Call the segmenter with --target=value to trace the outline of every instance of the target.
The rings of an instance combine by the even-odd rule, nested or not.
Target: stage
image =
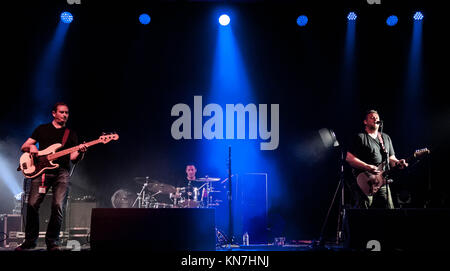
[[[135,256],[144,261],[167,262],[171,269],[182,270],[197,267],[227,269],[242,258],[224,258],[229,255],[252,256],[261,269],[281,266],[284,258],[299,269],[308,267],[298,262],[325,255],[326,263],[339,265],[335,256],[360,255],[371,263],[367,255],[380,254],[439,253],[448,251],[450,220],[450,184],[447,177],[450,130],[450,112],[447,99],[443,98],[446,70],[441,68],[448,50],[443,42],[441,7],[429,1],[386,0],[376,1],[356,0],[324,2],[243,0],[231,1],[159,1],[55,0],[51,1],[11,2],[5,10],[4,53],[5,78],[0,112],[0,257],[52,257],[45,245],[46,230],[50,226],[53,235],[60,233],[60,255],[92,259],[102,254]],[[38,233],[37,247],[24,253],[13,250],[25,240],[27,216],[31,217],[28,232]]]

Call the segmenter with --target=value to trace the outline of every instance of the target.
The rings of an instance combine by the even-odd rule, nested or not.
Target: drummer
[[[188,184],[197,179],[196,176],[197,169],[196,169],[195,165],[190,164],[192,165],[186,165],[186,180],[188,183]]]
[[[196,182],[197,178],[196,176],[197,170],[194,164],[188,164],[185,169],[186,175],[186,176],[182,182],[182,183],[177,184],[179,188],[183,188],[186,193],[182,193],[185,195],[182,195],[178,194],[178,197],[183,196],[188,198],[185,199],[189,199],[197,201],[201,201],[201,198],[202,194],[199,194],[203,191],[201,189],[202,183]],[[196,189],[198,191],[195,193]]]

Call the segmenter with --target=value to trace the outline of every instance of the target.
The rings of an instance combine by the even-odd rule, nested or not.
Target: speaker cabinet
[[[19,214],[0,214],[0,247],[14,247],[21,243],[23,238],[19,238],[17,233],[22,232],[22,216]]]
[[[347,209],[346,224],[347,235],[346,242],[346,247],[355,250],[367,250],[396,251],[433,251],[448,250],[448,246],[450,239],[450,209],[395,209],[391,210],[383,209]]]
[[[92,250],[134,250],[167,251],[184,251],[188,250],[207,251],[215,250],[215,240],[214,209],[200,208],[168,208],[164,209],[114,208],[92,208],[90,244]]]

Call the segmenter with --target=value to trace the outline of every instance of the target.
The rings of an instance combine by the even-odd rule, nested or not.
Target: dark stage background
[[[393,186],[394,197],[399,208],[396,194],[406,190],[411,196],[409,207],[449,207],[448,180],[443,175],[447,159],[450,112],[446,101],[442,97],[437,65],[445,52],[439,47],[438,22],[435,10],[425,1],[382,1],[381,5],[368,5],[366,1],[351,1],[340,4],[320,4],[289,2],[275,3],[259,1],[230,3],[170,1],[165,2],[93,1],[83,0],[81,5],[68,5],[65,1],[19,4],[8,8],[2,42],[8,48],[3,50],[3,66],[8,70],[3,81],[0,114],[0,134],[3,172],[0,184],[0,213],[9,213],[13,206],[13,196],[6,183],[15,182],[20,188],[22,177],[15,169],[21,144],[29,137],[37,123],[51,121],[51,106],[60,99],[70,105],[69,126],[76,130],[82,140],[96,139],[103,132],[117,132],[120,136],[119,141],[91,148],[72,176],[72,197],[95,196],[101,207],[111,207],[110,197],[118,188],[139,189],[134,177],[145,176],[174,185],[183,178],[186,163],[195,163],[199,175],[227,178],[228,144],[232,149],[232,169],[234,173],[268,173],[269,227],[271,236],[285,235],[289,240],[317,238],[339,179],[339,148],[323,148],[317,131],[322,128],[332,129],[344,151],[352,135],[362,129],[363,111],[376,108],[385,122],[384,131],[390,135],[398,158],[405,158],[418,148],[429,147],[433,155],[405,171]],[[174,104],[185,103],[193,109],[194,95],[203,95],[203,104],[218,103],[224,108],[227,103],[279,104],[280,147],[271,151],[259,151],[259,140],[174,140],[171,135],[171,125],[177,119],[169,114]],[[212,94],[212,89],[219,89],[214,78],[218,27],[217,16],[222,11],[231,13],[231,25],[238,52],[251,94],[247,96],[239,92],[220,99]],[[56,61],[44,70],[40,64],[57,28],[60,13],[65,10],[73,12],[74,20],[69,26],[60,52],[53,51]],[[412,13],[420,9],[424,14],[419,60],[414,60],[420,67],[419,72],[409,77],[411,40],[413,33]],[[348,46],[346,14],[353,9],[358,14],[353,48],[345,55]],[[384,21],[389,14],[396,14],[400,19],[397,26],[389,28]],[[326,231],[333,237],[337,219],[335,207]],[[145,11],[152,17],[149,25],[141,25],[137,17]],[[303,29],[296,24],[296,18],[305,13],[310,20]],[[250,149],[251,153],[240,151],[247,143]],[[50,72],[52,82],[42,82]],[[411,85],[418,91],[416,95],[411,94]]]

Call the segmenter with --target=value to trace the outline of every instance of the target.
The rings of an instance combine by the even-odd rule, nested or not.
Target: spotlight
[[[423,16],[422,12],[416,12],[413,17],[413,18],[415,21],[419,21],[423,20],[424,16]]]
[[[304,26],[306,25],[308,21],[308,17],[304,15],[300,15],[297,19],[297,24],[300,26]]]
[[[351,21],[355,21],[357,17],[356,13],[354,12],[350,12],[347,17],[348,20]]]
[[[60,17],[62,22],[68,24],[72,22],[73,20],[73,15],[69,12],[63,12]]]
[[[140,23],[146,25],[150,23],[151,19],[151,17],[147,14],[143,13],[145,14],[141,14],[139,17],[139,19]]]
[[[220,16],[218,20],[221,25],[223,26],[227,26],[230,22],[230,17],[228,15],[224,14]]]
[[[398,21],[398,17],[394,15],[392,15],[388,17],[386,21],[386,22],[388,26],[392,26],[396,25]]]

